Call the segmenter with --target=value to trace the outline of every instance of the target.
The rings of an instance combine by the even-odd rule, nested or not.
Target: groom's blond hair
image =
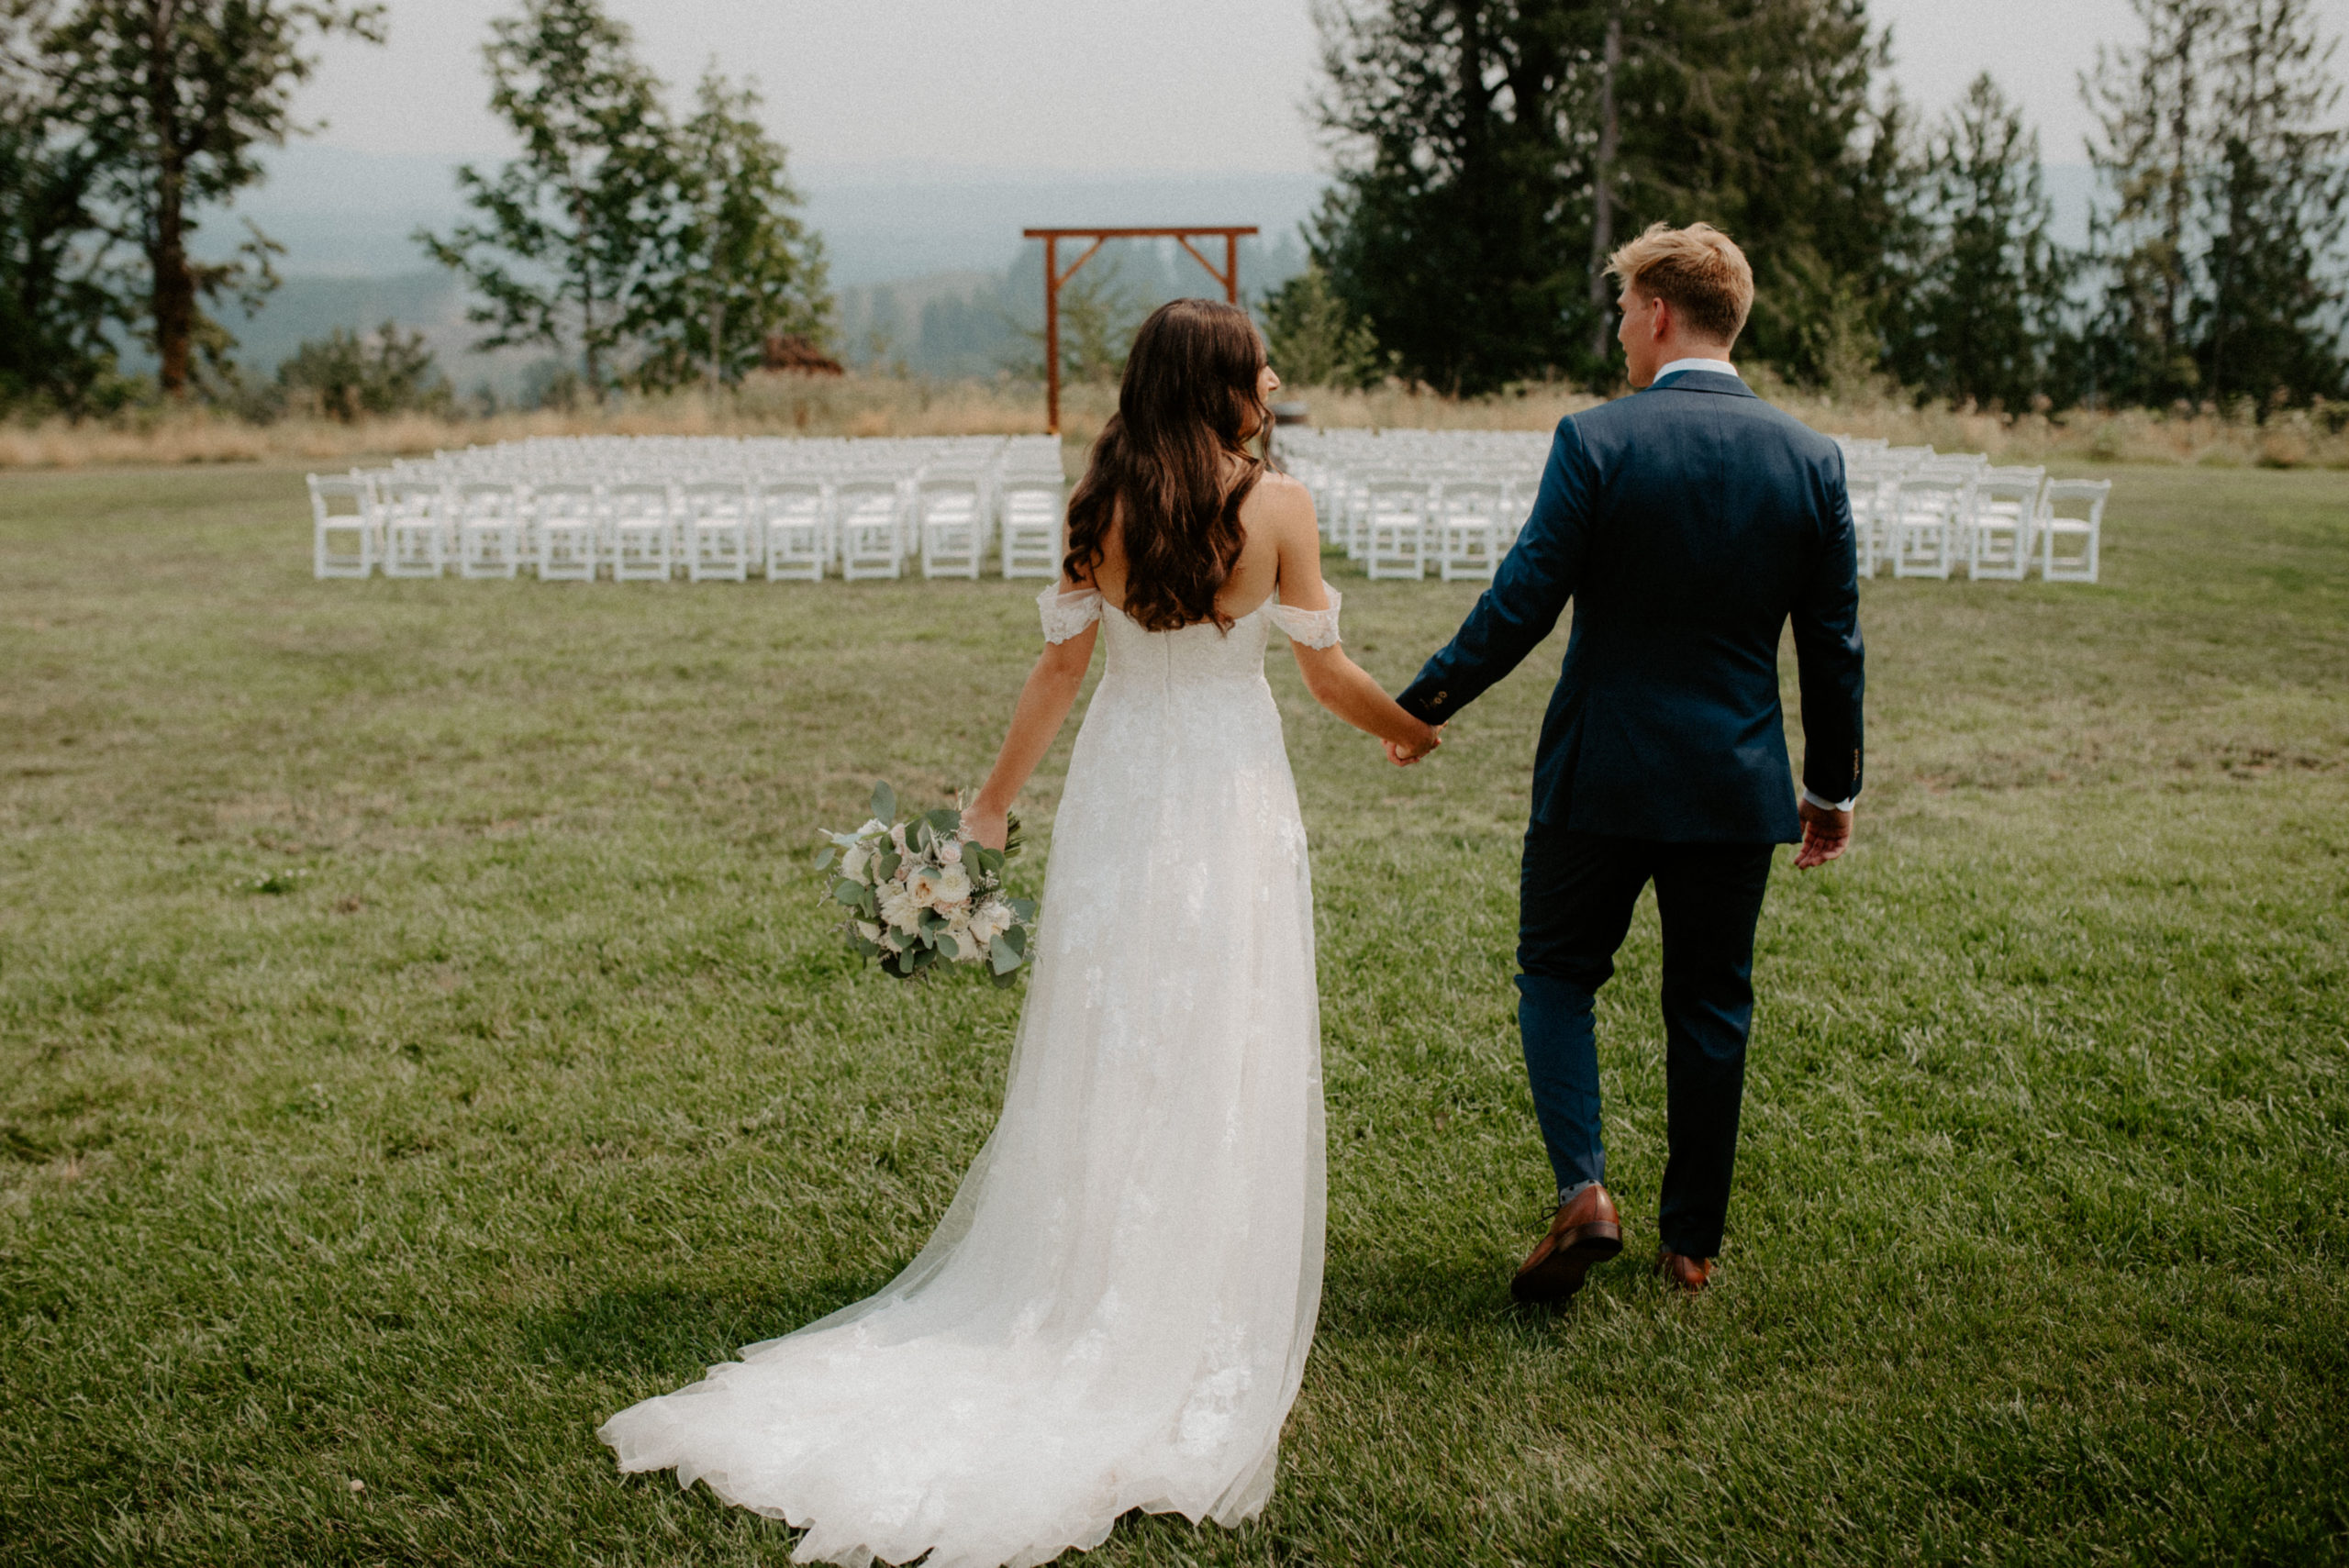
[[[1747,320],[1754,294],[1752,270],[1742,250],[1723,233],[1702,222],[1678,229],[1659,222],[1611,253],[1607,271],[1647,297],[1665,300],[1696,335],[1725,344],[1733,342]]]

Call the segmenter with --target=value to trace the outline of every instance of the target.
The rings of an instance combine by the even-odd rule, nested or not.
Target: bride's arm
[[[1440,730],[1404,710],[1378,683],[1352,661],[1340,643],[1318,649],[1292,637],[1291,649],[1308,692],[1329,711],[1354,727],[1388,742],[1406,757],[1416,759],[1440,745]],[[1327,610],[1330,599],[1320,572],[1319,536],[1309,491],[1294,482],[1269,478],[1258,485],[1262,524],[1274,529],[1278,546],[1278,598],[1282,606],[1307,610]]]
[[[1008,812],[1017,795],[1054,740],[1079,692],[1098,637],[1098,620],[1063,641],[1048,642],[1025,682],[1008,734],[990,773],[963,817],[964,826],[979,842],[996,851],[1006,847]],[[1063,592],[1080,591],[1063,583]]]

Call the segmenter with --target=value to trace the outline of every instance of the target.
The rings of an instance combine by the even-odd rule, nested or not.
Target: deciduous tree
[[[230,261],[200,262],[191,250],[205,208],[224,205],[264,176],[259,149],[282,144],[297,128],[292,114],[293,96],[318,63],[309,46],[334,33],[381,41],[384,8],[373,0],[80,0],[39,44],[58,87],[58,106],[95,171],[87,196],[113,236],[133,247],[143,265],[147,324],[166,395],[186,394],[199,350],[217,361],[232,341],[206,306],[225,296],[252,307],[275,281],[268,258],[276,248],[252,226]]]
[[[523,153],[492,175],[468,165],[459,169],[459,186],[477,216],[442,238],[420,231],[417,238],[434,258],[464,276],[480,296],[468,318],[489,328],[477,346],[541,345],[557,352],[576,351],[590,393],[600,399],[615,379],[615,357],[644,326],[645,296],[662,286],[665,261],[679,250],[689,217],[659,82],[635,55],[631,31],[594,0],[526,0],[520,15],[495,19],[484,52],[492,83],[490,105],[523,142]]]
[[[696,113],[676,130],[674,156],[682,218],[658,283],[637,295],[630,323],[647,345],[640,379],[670,385],[700,373],[711,385],[730,384],[759,364],[768,335],[782,332],[826,343],[833,308],[821,242],[796,217],[801,198],[787,180],[785,150],[756,117],[761,100],[752,87],[733,87],[713,71],[698,85]]]

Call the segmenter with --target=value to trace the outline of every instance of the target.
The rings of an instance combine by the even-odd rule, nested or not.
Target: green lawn
[[[299,475],[253,470],[0,478],[0,1564],[780,1562],[789,1532],[654,1477],[619,1478],[591,1430],[609,1412],[877,1287],[918,1245],[988,1127],[1021,992],[889,982],[846,961],[805,864],[814,825],[852,823],[875,776],[913,798],[981,776],[1037,639],[1030,588],[992,583],[640,587],[310,581]],[[1563,1315],[1520,1314],[1506,1283],[1542,1225],[1546,1176],[1518,1057],[1510,986],[1516,841],[1555,643],[1462,718],[1439,759],[1405,773],[1308,704],[1286,658],[1273,662],[1317,856],[1330,1132],[1330,1267],[1320,1329],[1270,1511],[1240,1534],[1130,1519],[1100,1562],[1537,1563],[2324,1562],[2349,1547],[2349,475],[2119,470],[2102,585],[1869,584],[1871,772],[1853,856],[1809,877],[1782,866],[1765,916],[1743,1150],[1720,1288],[1683,1302],[1645,1275],[1664,1122],[1652,905],[1602,1005],[1610,1140],[1630,1246]],[[1399,684],[1472,602],[1468,587],[1347,582],[1349,642],[1375,673]],[[1042,850],[1066,737],[1028,801]]]

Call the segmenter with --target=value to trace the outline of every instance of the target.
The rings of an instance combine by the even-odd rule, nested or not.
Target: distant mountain
[[[929,162],[809,167],[796,172],[809,224],[824,237],[841,301],[840,335],[848,355],[939,375],[984,374],[1035,351],[1021,334],[1041,319],[1041,246],[1019,238],[1026,227],[1255,224],[1263,233],[1242,246],[1242,285],[1251,299],[1303,266],[1297,228],[1315,210],[1327,182],[1320,175],[1290,173],[1074,173],[1036,170],[967,171]],[[375,154],[300,141],[269,156],[269,181],[210,220],[200,237],[217,255],[240,239],[246,217],[286,248],[277,265],[287,281],[253,321],[228,320],[248,369],[266,374],[301,342],[336,327],[369,330],[388,318],[423,331],[461,389],[484,383],[510,395],[534,354],[472,355],[462,286],[429,262],[412,237],[419,228],[444,231],[463,218],[451,160],[418,155]],[[1123,243],[1104,253],[1130,301],[1144,305],[1215,287],[1204,272],[1173,246]],[[2083,164],[2045,170],[2059,241],[2084,245],[2094,174]]]
[[[1079,174],[1041,171],[959,171],[941,165],[890,164],[808,168],[794,172],[807,198],[806,220],[824,237],[836,286],[886,283],[958,270],[1001,272],[1020,254],[1022,228],[1080,225],[1253,224],[1275,247],[1312,213],[1326,181],[1314,174]],[[298,141],[268,156],[269,181],[241,198],[231,215],[215,217],[206,233],[222,250],[242,237],[237,217],[249,217],[287,248],[279,268],[290,275],[384,276],[429,264],[411,236],[419,228],[447,229],[465,215],[455,186],[456,161],[417,155],[371,154]]]

